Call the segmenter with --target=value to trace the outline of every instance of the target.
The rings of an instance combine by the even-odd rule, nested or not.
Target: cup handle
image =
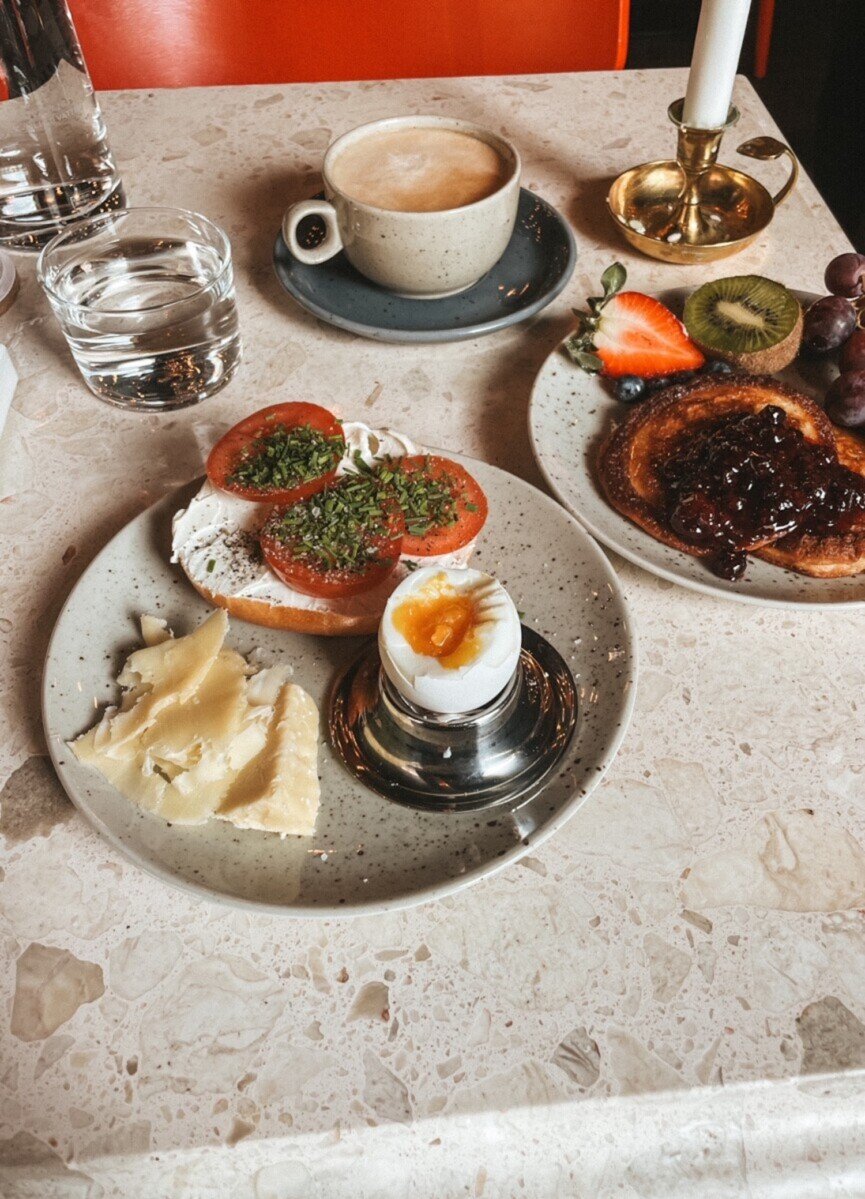
[[[300,202],[293,205],[287,210],[283,218],[282,227],[283,237],[293,256],[304,264],[315,265],[326,261],[336,255],[344,246],[339,233],[336,210],[332,204],[326,201],[313,199]],[[309,215],[319,215],[325,224],[326,234],[321,243],[313,248],[300,246],[297,237],[297,229],[300,222]]]

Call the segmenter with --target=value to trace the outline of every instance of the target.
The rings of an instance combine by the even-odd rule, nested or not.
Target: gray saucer
[[[312,267],[296,261],[279,234],[274,249],[274,268],[283,287],[298,303],[319,318],[342,329],[377,340],[399,342],[438,342],[462,340],[485,335],[522,321],[542,310],[565,288],[576,263],[576,248],[573,234],[564,219],[551,205],[527,189],[521,189],[516,228],[506,251],[496,266],[473,287],[453,297],[435,300],[414,300],[397,296],[368,281],[353,268],[342,252],[327,262]]]

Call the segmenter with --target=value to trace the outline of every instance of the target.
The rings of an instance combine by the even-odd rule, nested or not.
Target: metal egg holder
[[[540,634],[523,626],[519,666],[509,685],[486,707],[462,714],[444,715],[421,709],[405,701],[384,673],[375,640],[337,679],[330,697],[329,722],[331,741],[349,771],[365,785],[386,798],[416,808],[435,811],[475,810],[505,803],[516,805],[536,797],[566,750],[574,734],[577,718],[577,692],[574,679],[563,658]]]

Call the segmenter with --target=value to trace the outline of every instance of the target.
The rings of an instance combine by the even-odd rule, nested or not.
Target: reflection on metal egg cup
[[[437,811],[473,810],[507,803],[514,807],[538,795],[571,742],[577,723],[577,692],[572,674],[558,652],[539,634],[523,626],[520,662],[515,675],[503,692],[484,708],[463,714],[444,715],[421,710],[401,697],[383,671],[376,643],[371,643],[337,680],[330,699],[329,725],[332,743],[350,772],[375,792],[408,806]]]

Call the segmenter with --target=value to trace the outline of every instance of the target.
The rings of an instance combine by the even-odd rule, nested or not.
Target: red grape
[[[807,309],[804,319],[803,346],[815,353],[828,353],[840,347],[849,338],[856,326],[856,312],[848,300],[835,295],[830,295],[816,301]]]
[[[849,252],[838,256],[831,261],[825,270],[825,283],[827,290],[835,295],[850,298],[857,298],[865,294],[865,254]]]
[[[851,428],[865,426],[865,370],[858,370],[839,375],[827,392],[825,406],[827,414],[836,425]]]
[[[848,372],[865,370],[865,328],[857,328],[842,348],[840,363],[842,372]]]

